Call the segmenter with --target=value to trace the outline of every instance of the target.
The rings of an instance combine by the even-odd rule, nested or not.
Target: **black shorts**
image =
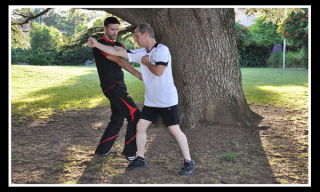
[[[160,108],[144,106],[140,115],[140,119],[144,119],[150,121],[151,121],[156,124],[158,123],[160,116],[161,115],[166,126],[179,125],[178,106],[179,105],[175,105],[170,107],[164,108]]]

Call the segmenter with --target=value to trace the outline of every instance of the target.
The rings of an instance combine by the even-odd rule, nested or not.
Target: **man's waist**
[[[105,92],[110,90],[118,84],[124,84],[124,81],[120,81],[116,82],[110,83],[105,84],[101,83],[101,87],[104,93]]]

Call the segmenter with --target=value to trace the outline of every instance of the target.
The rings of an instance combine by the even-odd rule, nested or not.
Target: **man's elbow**
[[[157,71],[154,73],[156,76],[160,76],[159,77],[163,75],[163,71]]]

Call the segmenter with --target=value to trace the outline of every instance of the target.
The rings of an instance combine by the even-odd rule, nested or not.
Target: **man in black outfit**
[[[98,73],[101,84],[101,87],[104,94],[110,101],[112,114],[111,119],[103,135],[95,152],[95,154],[101,157],[107,156],[111,153],[117,153],[110,150],[115,141],[126,117],[128,124],[125,139],[125,146],[122,154],[126,156],[126,159],[130,161],[134,160],[137,151],[136,142],[136,125],[139,119],[140,111],[132,99],[127,92],[126,86],[124,82],[124,74],[121,69],[123,68],[141,80],[142,80],[141,73],[133,68],[130,64],[120,57],[116,56],[112,56],[105,53],[96,48],[92,49],[95,60]],[[104,22],[104,27],[105,35],[97,42],[110,46],[120,46],[125,48],[121,43],[112,41],[116,39],[120,23],[115,17],[107,17]]]

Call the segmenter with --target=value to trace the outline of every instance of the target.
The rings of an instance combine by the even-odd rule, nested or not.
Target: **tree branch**
[[[21,17],[26,20],[23,21],[21,22],[16,21],[12,21],[11,24],[12,25],[18,25],[22,26],[24,24],[28,23],[30,20],[38,18],[40,16],[45,14],[53,8],[48,8],[46,9],[40,13],[35,15],[33,13],[29,12],[31,15],[25,15],[19,12],[14,11],[13,14],[14,15],[16,15]]]
[[[134,26],[136,26],[142,23],[150,23],[152,20],[152,9],[148,8],[80,8],[83,9],[89,10],[104,11],[110,13],[117,16],[122,19],[128,22]]]

